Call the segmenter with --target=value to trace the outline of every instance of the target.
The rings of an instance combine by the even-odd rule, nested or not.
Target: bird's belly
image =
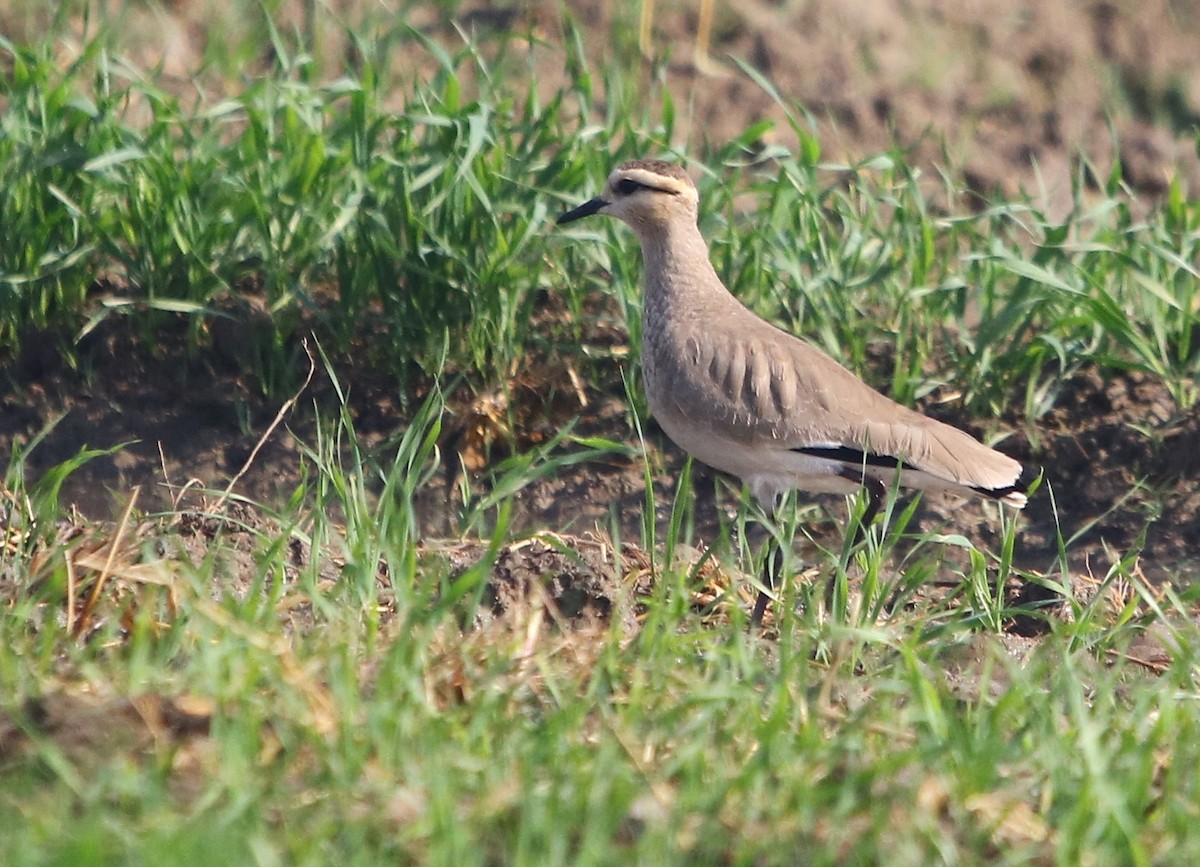
[[[695,459],[713,468],[734,475],[750,487],[756,498],[765,503],[771,503],[777,494],[796,488],[818,493],[852,493],[860,486],[838,474],[840,467],[839,463],[805,455],[769,441],[741,441],[721,436],[702,425],[667,412],[656,414],[656,419],[672,441]]]

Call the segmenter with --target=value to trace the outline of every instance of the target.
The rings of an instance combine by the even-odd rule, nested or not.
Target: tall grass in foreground
[[[1198,749],[1196,599],[1144,586],[1130,562],[1118,563],[1096,602],[1075,604],[1072,619],[1049,618],[1044,639],[1017,643],[998,629],[1007,614],[988,594],[989,571],[971,564],[944,604],[903,604],[940,556],[937,539],[914,551],[869,590],[873,559],[889,556],[905,519],[900,513],[857,555],[869,581],[823,615],[824,582],[801,581],[779,612],[778,638],[765,643],[749,632],[735,596],[722,604],[729,619],[715,621],[692,601],[702,566],[663,560],[648,593],[637,593],[637,567],[614,559],[614,578],[642,609],[635,626],[571,624],[547,615],[540,592],[484,630],[469,627],[487,607],[482,591],[500,552],[515,543],[499,524],[478,565],[459,571],[416,543],[413,491],[435,466],[436,397],[387,459],[367,459],[344,416],[308,451],[308,489],[272,518],[254,509],[129,527],[120,547],[110,533],[12,543],[0,561],[0,780],[0,857],[6,865],[45,863],[395,863],[464,864],[753,863],[1185,863],[1200,855],[1195,819]],[[88,598],[101,580],[107,584],[77,635],[64,629],[64,606]],[[678,505],[666,545],[687,535],[686,509]],[[843,579],[846,555],[830,551],[821,571]],[[187,555],[187,534],[206,526],[204,547]],[[364,480],[379,475],[384,495],[367,497]],[[344,531],[326,518],[335,511],[347,516]]]

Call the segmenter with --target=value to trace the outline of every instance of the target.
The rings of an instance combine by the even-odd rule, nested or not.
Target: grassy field
[[[1026,566],[1023,519],[972,506],[986,533],[918,522],[915,502],[890,504],[883,526],[857,548],[828,533],[856,504],[784,509],[778,527],[795,577],[764,634],[748,631],[751,507],[729,490],[713,527],[697,519],[693,468],[670,463],[651,445],[638,378],[640,267],[626,232],[601,222],[561,233],[553,217],[597,191],[614,162],[665,154],[688,164],[702,191],[704,232],[730,288],[756,311],[809,338],[901,401],[938,409],[1039,463],[1075,374],[1139,377],[1168,395],[1176,427],[1195,414],[1200,357],[1200,206],[1176,183],[1155,203],[1131,197],[1119,170],[1081,164],[1071,214],[1051,220],[1033,199],[985,203],[964,195],[951,176],[931,183],[896,149],[851,166],[828,163],[802,109],[776,97],[790,124],[782,146],[758,125],[729,141],[680,143],[671,96],[640,72],[591,65],[570,19],[553,45],[516,31],[447,45],[405,25],[338,32],[353,58],[335,70],[292,31],[239,6],[252,27],[184,83],[124,59],[117,25],[79,37],[65,16],[41,38],[0,39],[0,357],[9,371],[47,345],[87,382],[97,358],[88,341],[116,329],[149,358],[206,358],[233,322],[239,364],[267,400],[312,414],[311,435],[294,434],[300,482],[281,502],[249,503],[233,482],[159,510],[131,491],[115,521],[83,520],[59,494],[73,472],[110,456],[107,442],[36,478],[26,468],[38,439],[13,439],[0,510],[0,864],[748,864],[945,863],[1182,864],[1200,861],[1200,642],[1194,560],[1147,581],[1141,547],[1145,530],[1184,490],[1171,479],[1138,479],[1129,489],[1143,515],[1124,548],[1080,547],[1098,513],[1060,529],[1055,507],[1087,479],[1046,473],[1040,569]],[[458,476],[453,539],[422,533],[421,494],[469,459],[447,445],[444,429],[466,401],[542,368],[547,389],[609,391],[628,406],[617,430],[561,426],[535,441],[514,434]],[[529,486],[588,462],[631,461],[648,482],[632,538],[616,506],[601,527],[517,527],[512,516]],[[359,436],[348,371],[366,365],[397,387],[395,436],[381,447]],[[566,87],[545,92],[530,80],[528,50],[559,57]],[[1167,442],[1172,427],[1147,422],[1139,437]],[[326,382],[326,400],[307,402],[309,376]],[[256,43],[254,74],[236,72]],[[10,371],[10,390],[39,388]],[[614,43],[634,51],[632,28]]]

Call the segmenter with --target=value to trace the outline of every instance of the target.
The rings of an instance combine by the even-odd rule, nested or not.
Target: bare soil
[[[206,509],[245,467],[257,442],[274,421],[281,399],[265,400],[259,387],[210,357],[188,358],[164,335],[153,358],[140,340],[116,327],[100,331],[84,377],[66,368],[11,380],[0,397],[5,434],[26,442],[53,418],[58,422],[25,462],[32,479],[74,456],[83,447],[130,443],[115,454],[88,462],[69,479],[62,497],[90,518],[118,519],[136,487],[139,511]],[[1200,565],[1200,420],[1179,411],[1163,385],[1148,374],[1126,373],[1107,376],[1089,368],[1065,383],[1056,407],[1034,425],[1012,418],[1004,451],[1045,470],[1046,484],[1022,514],[1017,564],[1037,572],[1056,572],[1058,532],[1070,540],[1069,561],[1073,572],[1103,575],[1114,558],[1141,546],[1143,571],[1158,582],[1191,583]],[[546,441],[569,422],[581,436],[599,436],[636,445],[619,367],[613,363],[589,370],[584,380],[542,358],[503,390],[453,396],[442,433],[443,469],[422,492],[418,505],[423,530],[430,543],[458,536],[464,506],[459,495],[463,472],[475,491],[486,491],[488,470],[505,457]],[[642,460],[613,454],[559,469],[520,492],[512,518],[516,532],[546,529],[576,536],[618,530],[624,540],[639,540],[646,495]],[[333,388],[317,376],[287,420],[265,442],[235,486],[236,493],[262,503],[282,503],[301,481],[300,443],[316,442],[313,402],[333,416]],[[413,411],[397,383],[368,373],[350,375],[353,414],[360,443],[385,466]],[[995,507],[926,497],[913,530],[961,533],[978,544],[995,549]],[[716,540],[719,522],[737,508],[737,488],[706,466],[694,466],[697,544]],[[644,432],[655,485],[656,522],[662,530],[685,457],[651,421]],[[841,498],[823,497],[823,516],[807,529],[818,544],[837,546],[847,517]],[[978,423],[942,403],[923,409],[974,433],[984,432]],[[187,535],[211,540],[221,522],[195,517],[186,522]],[[194,480],[201,485],[181,497],[183,487]],[[253,557],[246,551],[245,570],[254,573]],[[253,525],[253,519],[242,514],[235,522]]]
[[[695,4],[660,3],[652,49],[672,55],[662,74],[684,111],[684,135],[718,141],[781,109],[727,59],[741,56],[769,75],[781,92],[809,108],[828,157],[854,160],[899,142],[933,178],[943,169],[982,195],[1041,192],[1050,211],[1068,207],[1071,177],[1105,178],[1119,148],[1126,183],[1144,204],[1165,193],[1172,177],[1200,189],[1194,134],[1200,108],[1200,10],[1166,0],[1016,4],[823,0],[783,5],[753,0],[719,5],[708,66],[694,65]],[[163,330],[152,351],[116,322],[90,336],[79,371],[64,367],[53,347],[57,335],[31,341],[0,382],[0,449],[25,442],[55,422],[26,464],[33,479],[87,447],[131,444],[78,470],[63,493],[89,519],[114,519],[139,486],[138,508],[195,508],[200,499],[176,500],[190,479],[220,491],[242,469],[279,408],[215,340],[211,351],[188,355],[182,328]],[[1048,484],[1023,514],[1018,559],[1029,570],[1052,570],[1058,530],[1071,539],[1070,567],[1081,575],[1104,575],[1111,558],[1143,543],[1142,569],[1156,580],[1190,583],[1200,568],[1200,420],[1177,407],[1153,377],[1088,370],[1064,384],[1053,412],[1035,423],[1013,418],[1005,450],[1045,469]],[[574,417],[581,432],[634,443],[617,364],[596,364],[582,376],[546,359],[531,359],[522,378],[489,395],[455,394],[442,445],[477,483],[500,456],[545,440]],[[645,494],[641,461],[615,457],[568,468],[522,492],[514,522],[526,531],[547,527],[581,540],[616,516],[625,539],[638,539]],[[492,607],[502,613],[541,576],[551,575],[553,602],[570,617],[631,617],[627,598],[595,576],[608,574],[584,542],[574,542],[575,558],[543,544],[512,548],[496,564]],[[279,502],[293,490],[301,475],[298,441],[314,441],[313,404],[332,407],[333,389],[318,376],[292,415],[266,442],[237,484],[236,492],[261,502]],[[338,376],[351,393],[356,429],[366,447],[384,449],[411,418],[414,388],[347,361]],[[918,529],[950,529],[991,546],[996,530],[991,511],[930,501],[921,506]],[[456,534],[456,461],[422,500],[424,529],[434,549]],[[648,436],[660,513],[666,509],[684,456],[651,425]],[[696,467],[698,533],[712,533],[733,495],[709,470]],[[483,29],[526,14],[530,28],[552,42],[560,24],[551,8],[532,3],[522,12],[493,17],[486,6],[462,11],[460,23]],[[571,4],[603,64],[613,4],[578,1]],[[201,6],[184,1],[163,10],[163,20],[202,41]],[[826,500],[828,517],[813,529],[818,542],[834,539],[846,517],[840,500]],[[552,88],[563,70],[560,52],[540,50],[541,82]],[[204,523],[173,525],[187,546],[204,543]],[[185,40],[165,43],[179,64],[199,50]],[[975,422],[939,405],[925,409],[970,430]],[[613,575],[637,574],[639,552],[631,549]],[[439,35],[449,32],[432,13],[423,26]],[[1081,176],[1081,152],[1096,166]],[[295,346],[295,366],[307,368],[302,350]]]

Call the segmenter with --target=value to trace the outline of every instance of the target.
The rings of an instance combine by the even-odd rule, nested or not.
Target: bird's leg
[[[763,587],[767,590],[760,590],[750,619],[751,630],[759,626],[771,598],[767,591],[774,591],[782,575],[784,564],[782,548],[778,541],[765,522],[758,522],[757,527],[758,531],[764,533],[766,537],[762,547],[763,556],[762,575],[761,579]],[[769,521],[775,515],[781,501],[778,492],[757,492],[756,497],[764,510],[764,521]]]
[[[842,477],[860,484],[868,495],[868,503],[856,530],[851,546],[855,546],[862,541],[865,533],[877,516],[887,494],[887,487],[881,479],[867,475],[863,475],[848,467],[844,467],[839,473]]]
[[[842,477],[861,485],[868,497],[867,505],[855,531],[849,547],[853,548],[863,541],[866,532],[877,516],[887,493],[887,486],[878,478],[862,474],[849,467],[844,467],[838,472]],[[837,587],[836,575],[828,583],[825,599],[827,610],[833,611]]]
[[[867,505],[857,527],[851,547],[855,546],[863,540],[865,533],[876,518],[887,494],[887,486],[883,481],[873,476],[861,475],[848,466],[838,472],[842,477],[860,484],[868,496]],[[761,581],[764,587],[773,591],[783,570],[783,559],[782,550],[772,535],[768,533],[763,561]],[[760,625],[771,597],[764,591],[760,590],[750,620],[751,629]]]
[[[762,584],[767,588],[773,591],[783,570],[783,560],[782,549],[776,542],[773,536],[768,533],[764,552],[762,572]],[[764,590],[760,590],[750,620],[750,625],[752,629],[760,625],[764,614],[771,598]]]

